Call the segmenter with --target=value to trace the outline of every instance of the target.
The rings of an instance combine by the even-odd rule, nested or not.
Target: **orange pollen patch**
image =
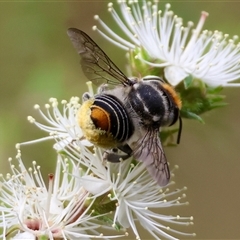
[[[106,130],[104,131],[109,132],[110,128],[110,118],[108,113],[103,109],[97,106],[94,106],[94,104],[91,108],[91,118],[93,122],[96,127],[96,128],[100,128],[102,130]]]
[[[179,109],[181,109],[182,105],[181,99],[180,98],[173,87],[168,84],[162,84],[163,88],[167,91],[168,91],[168,93],[172,96],[173,100]]]

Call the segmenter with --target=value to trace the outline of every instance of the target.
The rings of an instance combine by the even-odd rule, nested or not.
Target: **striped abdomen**
[[[118,99],[111,95],[103,94],[95,97],[93,104],[91,107],[91,118],[96,128],[103,130],[112,135],[114,139],[121,143],[128,139],[132,134],[133,132],[133,126],[131,121],[123,105]]]

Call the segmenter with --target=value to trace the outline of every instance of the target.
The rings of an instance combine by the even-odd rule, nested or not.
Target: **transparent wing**
[[[97,44],[84,32],[78,29],[74,28],[69,28],[67,32],[68,35],[78,53],[81,57],[81,65],[84,73],[88,79],[92,81],[95,85],[99,86],[101,84],[106,83],[115,85],[120,84],[127,85],[131,85],[131,82],[111,60]]]
[[[149,173],[152,177],[154,179],[155,179],[160,186],[164,186],[167,185],[170,179],[170,173],[166,157],[161,144],[160,140],[158,136],[159,133],[158,130],[149,130],[151,131],[147,131],[147,132],[143,138],[139,140],[139,145],[134,149],[134,153],[133,154],[136,159],[144,163]]]

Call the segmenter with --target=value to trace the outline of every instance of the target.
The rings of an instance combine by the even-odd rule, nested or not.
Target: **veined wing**
[[[164,186],[167,185],[170,179],[170,173],[166,157],[161,144],[158,134],[159,134],[158,129],[154,130],[151,130],[147,131],[144,137],[139,140],[139,143],[134,150],[133,154],[136,159],[144,163],[149,173],[156,181],[160,186]]]
[[[81,57],[81,65],[84,73],[88,79],[98,86],[104,83],[116,85],[122,84],[127,86],[128,85],[132,85],[130,81],[122,72],[111,60],[99,46],[84,32],[78,29],[74,28],[69,28],[67,32],[68,35],[78,53]]]

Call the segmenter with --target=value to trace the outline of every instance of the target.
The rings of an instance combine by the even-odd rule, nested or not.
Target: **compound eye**
[[[95,106],[91,107],[91,118],[96,128],[103,130],[106,130],[104,131],[109,132],[110,128],[110,118],[108,113],[103,109],[99,107]]]

